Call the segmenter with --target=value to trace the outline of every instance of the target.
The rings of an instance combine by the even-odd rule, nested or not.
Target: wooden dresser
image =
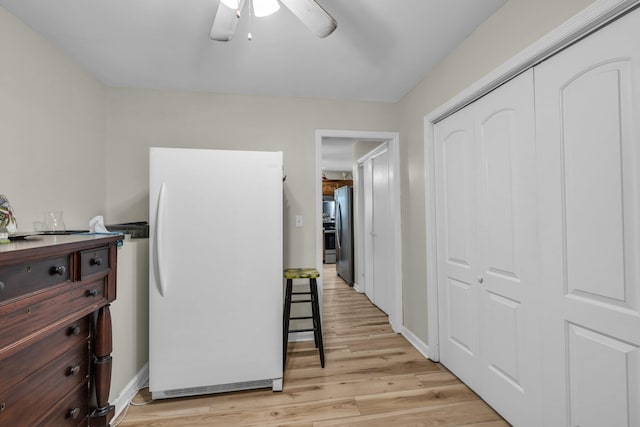
[[[25,240],[0,245],[0,426],[108,426],[115,409],[108,401],[111,376],[111,321],[108,304],[116,298],[117,243],[123,236],[87,235],[32,236]]]

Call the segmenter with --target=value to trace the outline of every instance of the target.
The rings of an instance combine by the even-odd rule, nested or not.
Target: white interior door
[[[369,159],[362,164],[363,198],[363,218],[364,228],[363,232],[364,242],[364,264],[365,280],[364,291],[369,300],[373,301],[375,294],[375,287],[373,265],[373,200],[373,186],[372,163]]]
[[[539,325],[537,231],[533,73],[529,70],[476,102],[474,106],[476,155],[478,160],[477,191],[477,239],[480,298],[480,331],[481,383],[482,397],[515,426],[539,426],[540,344]]]
[[[590,427],[609,426],[640,426],[640,414],[640,218],[640,13],[636,10],[536,67],[536,102],[540,199],[540,235],[545,337],[545,425]]]
[[[476,205],[476,148],[473,135],[473,117],[471,108],[465,108],[437,123],[434,129],[436,186],[438,267],[440,346],[440,360],[469,386],[476,390],[480,382],[479,333],[478,327],[479,287],[477,279],[480,273],[477,256]]]
[[[395,297],[393,274],[393,256],[391,252],[393,245],[393,240],[390,208],[389,163],[388,149],[386,145],[381,148],[377,148],[370,157],[363,161],[361,167],[363,186],[364,237],[365,249],[365,293],[370,300],[384,312],[391,315],[394,309]]]
[[[440,313],[441,361],[512,423],[519,426],[538,426],[540,355],[540,339],[536,299],[538,260],[537,256],[533,73],[528,71],[439,123],[435,125],[436,180],[437,196]]]
[[[392,242],[390,214],[389,179],[389,159],[388,152],[386,147],[371,159],[372,165],[372,183],[373,227],[372,231],[373,241],[373,258],[374,304],[387,314],[391,314],[394,306],[394,292],[392,272],[393,267],[391,254]]]

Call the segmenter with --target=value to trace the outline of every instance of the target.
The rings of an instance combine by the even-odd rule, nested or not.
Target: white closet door
[[[538,286],[536,274],[538,268],[536,222],[536,193],[533,85],[533,72],[528,71],[437,124],[434,130],[435,137],[439,300],[440,350],[441,361],[512,423],[519,426],[534,426],[539,424],[540,340],[536,294]]]
[[[374,301],[375,289],[373,262],[374,246],[373,237],[373,169],[371,160],[369,158],[362,166],[363,198],[363,206],[364,228],[363,232],[364,244],[365,272],[365,284],[364,291],[369,300]]]
[[[540,288],[536,277],[538,269],[536,219],[535,125],[534,121],[533,72],[529,70],[476,102],[474,106],[476,151],[479,172],[477,181],[478,201],[477,207],[478,229],[477,239],[480,294],[480,314],[481,396],[513,424],[520,427],[539,425],[540,342],[539,325],[539,308],[536,297]]]
[[[640,12],[636,10],[542,63],[535,69],[540,208],[541,282],[543,293],[545,344],[545,425],[590,427],[613,426],[640,426],[640,418],[640,216]]]
[[[394,291],[393,266],[391,262],[392,256],[391,250],[392,246],[392,229],[390,217],[389,172],[388,151],[386,147],[381,152],[372,158],[373,196],[373,266],[374,296],[373,303],[390,316],[392,314],[395,300]]]
[[[477,207],[476,198],[476,147],[473,136],[473,118],[471,108],[467,107],[439,122],[434,127],[435,153],[438,267],[440,350],[441,361],[470,387],[478,391],[480,373],[478,308],[480,299],[479,284],[476,280],[480,273],[477,251],[476,226]]]

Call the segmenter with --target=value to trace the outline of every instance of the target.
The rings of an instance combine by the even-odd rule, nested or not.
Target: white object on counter
[[[92,233],[108,233],[108,231],[104,225],[104,221],[103,216],[99,215],[90,219],[89,224],[89,231]]]

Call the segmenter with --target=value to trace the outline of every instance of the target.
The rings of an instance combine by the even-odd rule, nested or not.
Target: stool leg
[[[286,361],[288,342],[289,325],[290,317],[291,306],[292,290],[292,279],[287,279],[286,284],[285,300],[284,304],[283,319],[283,370],[286,364]]]
[[[311,303],[312,317],[314,337],[314,344],[316,349],[320,348],[319,347],[319,330],[318,328],[320,316],[319,311],[315,302],[318,298],[317,291],[314,291],[313,283],[316,279],[311,278],[309,282],[310,296]]]
[[[324,359],[324,353],[321,322],[319,303],[319,297],[318,292],[317,283],[315,278],[311,278],[310,282],[312,297],[312,313],[314,325],[314,335],[316,339],[316,345],[319,351],[321,366],[323,369],[325,364]]]

